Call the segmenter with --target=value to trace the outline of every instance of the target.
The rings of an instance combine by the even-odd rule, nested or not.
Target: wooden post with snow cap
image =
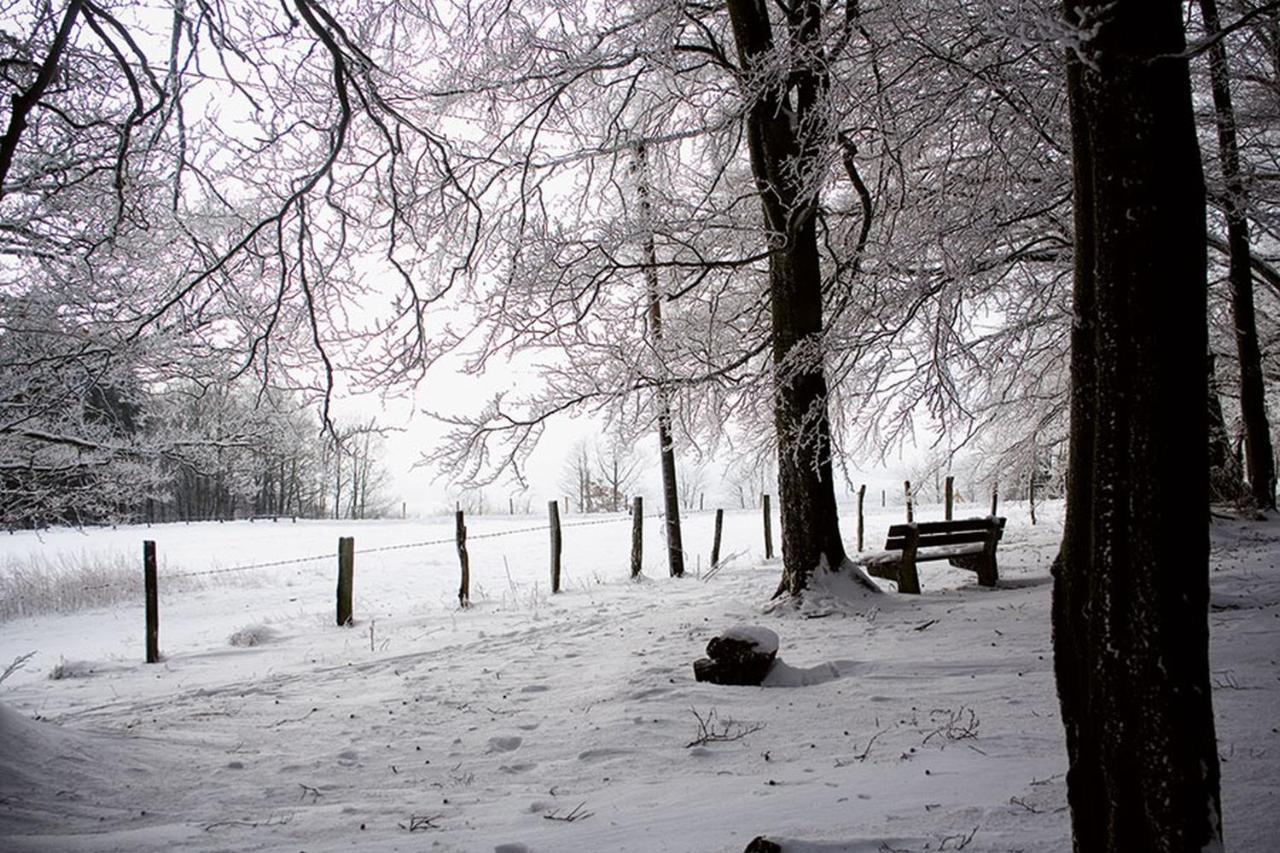
[[[456,546],[460,562],[460,586],[458,595],[460,607],[465,608],[469,607],[469,557],[466,545],[466,529],[463,511],[459,510],[456,513],[456,525],[455,532]]]
[[[711,570],[717,568],[719,561],[719,557],[721,548],[723,515],[723,509],[717,509],[715,519],[713,546],[711,554]]]
[[[762,505],[764,532],[765,554],[765,559],[771,559],[773,555],[770,502],[770,496],[767,494],[762,494]]]
[[[637,495],[633,498],[632,517],[632,532],[630,577],[635,580],[641,575],[642,569],[643,545],[643,498]]]
[[[353,622],[353,581],[354,559],[354,537],[340,537],[338,547],[338,569],[336,622],[338,626],[345,627],[350,626]]]
[[[146,663],[156,663],[160,661],[158,638],[158,587],[156,549],[156,542],[149,540],[143,542],[146,634],[145,640],[146,648]]]
[[[954,479],[953,475],[948,475],[945,480],[945,520],[949,521],[953,519]]]
[[[991,509],[990,515],[993,517],[997,516],[998,504],[998,481],[994,481],[992,486]]]
[[[906,505],[906,519],[908,523],[914,522],[913,515],[913,500],[911,486],[910,480],[908,480],[904,482],[904,493]]]
[[[864,501],[866,489],[866,485],[864,484],[859,487],[858,498],[857,531],[857,551],[861,553],[864,549]]]
[[[553,500],[548,503],[551,543],[551,592],[556,593],[560,592],[561,572],[562,540],[559,506],[557,502]]]

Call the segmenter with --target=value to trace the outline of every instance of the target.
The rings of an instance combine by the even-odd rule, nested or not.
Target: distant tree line
[[[205,386],[195,382],[179,382],[148,390],[138,377],[117,372],[97,377],[88,371],[68,369],[15,381],[16,363],[7,352],[0,379],[9,428],[0,433],[0,522],[9,529],[71,524],[217,519],[263,516],[367,518],[385,514],[390,506],[386,472],[380,463],[383,430],[374,419],[350,423],[333,420],[326,428],[296,394],[244,385]],[[0,334],[0,350],[15,341],[15,336]]]

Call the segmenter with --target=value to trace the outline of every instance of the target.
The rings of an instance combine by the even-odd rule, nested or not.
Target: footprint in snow
[[[498,736],[488,739],[489,753],[500,752],[510,752],[519,748],[523,741],[521,737],[517,736]]]
[[[531,684],[521,688],[521,693],[539,693],[548,691],[549,689],[546,685],[540,684]]]
[[[535,762],[524,762],[508,765],[501,765],[499,768],[500,772],[511,774],[517,774],[527,772],[534,769],[538,766]]]
[[[494,853],[533,853],[532,849],[522,843],[509,843],[496,845],[494,849]]]
[[[354,750],[345,750],[337,754],[337,760],[340,765],[347,766],[354,766],[358,760],[358,753]]]
[[[578,754],[578,760],[583,761],[598,761],[620,756],[632,754],[635,750],[618,748],[599,748],[584,751]]]

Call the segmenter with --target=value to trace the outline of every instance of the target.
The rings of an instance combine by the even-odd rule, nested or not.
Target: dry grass
[[[66,613],[107,606],[126,601],[140,603],[143,599],[143,574],[139,559],[126,559],[123,555],[81,554],[61,554],[54,557],[33,556],[0,558],[0,622],[49,613]],[[207,584],[204,577],[166,577],[163,564],[159,571],[161,592],[180,592],[204,588]]]

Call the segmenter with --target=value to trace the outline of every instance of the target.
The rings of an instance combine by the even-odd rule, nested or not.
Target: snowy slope
[[[136,605],[0,623],[0,662],[39,649],[28,668],[0,685],[0,850],[161,850],[740,851],[758,833],[782,840],[785,851],[1068,851],[1063,744],[1051,669],[1048,566],[1060,534],[1060,508],[1042,508],[1037,528],[1014,506],[1000,554],[1002,583],[995,591],[977,588],[969,574],[930,563],[922,567],[923,596],[868,595],[836,580],[798,609],[768,605],[780,565],[763,561],[756,513],[728,513],[724,552],[739,556],[709,578],[666,579],[653,521],[643,583],[626,581],[629,522],[566,529],[567,591],[548,595],[545,536],[520,534],[472,542],[472,573],[484,589],[468,612],[456,608],[456,558],[450,545],[357,556],[357,625],[333,627],[333,568],[329,561],[266,570],[162,602],[162,665],[141,664],[142,624]],[[1280,718],[1280,574],[1280,525],[1222,523],[1215,533],[1213,653],[1229,850],[1266,850],[1280,828]],[[352,532],[360,549],[452,535],[410,523],[265,525],[257,523],[75,533],[75,547],[135,548],[142,537],[156,538],[170,573],[327,549],[339,533]],[[764,688],[696,684],[690,666],[716,632],[736,624],[766,627],[780,636],[779,662]],[[689,547],[709,551],[710,513],[689,520]],[[529,526],[531,519],[474,519],[470,535]],[[36,543],[9,536],[5,549],[61,547],[58,533]],[[85,664],[62,669],[81,677],[47,678],[60,657]],[[897,517],[869,518],[869,544]],[[229,637],[247,627],[260,644],[232,646]]]

